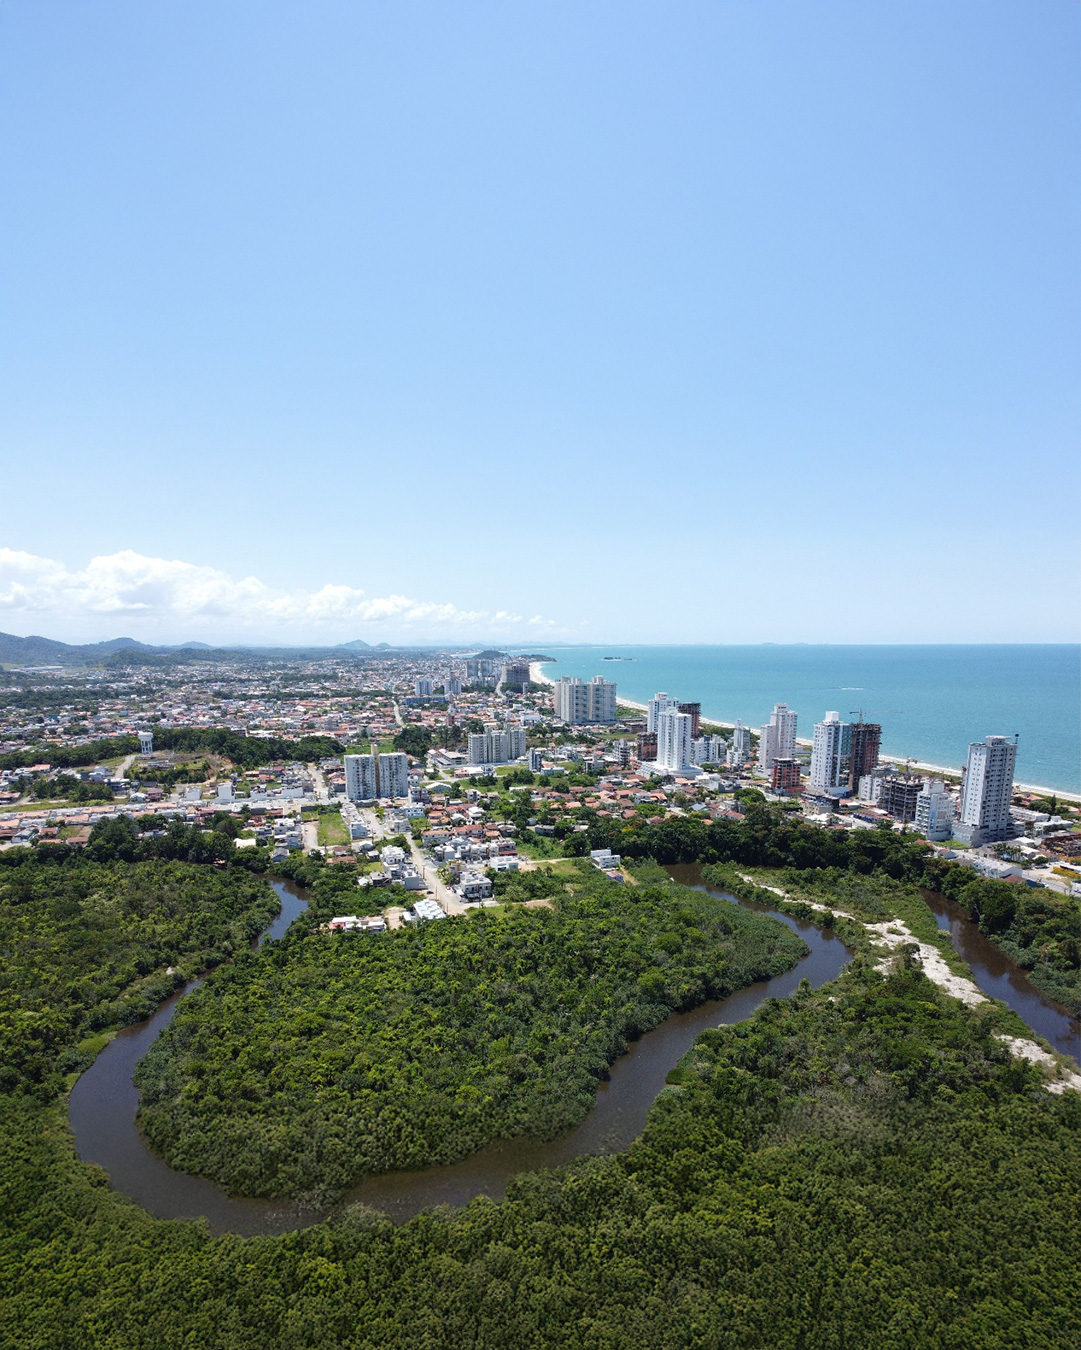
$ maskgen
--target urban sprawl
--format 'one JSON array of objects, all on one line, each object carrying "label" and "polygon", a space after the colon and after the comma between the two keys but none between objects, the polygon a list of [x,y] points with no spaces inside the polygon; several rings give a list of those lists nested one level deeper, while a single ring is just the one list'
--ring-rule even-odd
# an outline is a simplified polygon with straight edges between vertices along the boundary
[{"label": "urban sprawl", "polygon": [[[244,661],[75,671],[9,670],[0,751],[0,848],[52,841],[85,845],[99,821],[134,816],[143,831],[167,830],[173,820],[212,832],[226,828],[236,847],[268,848],[274,861],[301,850],[355,870],[365,913],[336,915],[330,927],[369,932],[456,915],[473,906],[494,905],[493,886],[500,873],[531,870],[539,860],[586,855],[613,879],[622,879],[619,855],[587,848],[589,824],[601,817],[652,822],[689,813],[738,817],[764,798],[837,831],[883,828],[917,831],[939,852],[996,879],[1081,894],[1081,821],[1075,804],[1015,789],[1016,740],[993,733],[971,743],[961,775],[916,773],[913,764],[881,762],[882,725],[826,710],[808,743],[797,738],[797,714],[781,701],[761,728],[710,723],[694,700],[659,692],[643,706],[618,699],[616,684],[602,677],[546,679],[542,660],[491,651]],[[372,888],[387,888],[386,905],[372,913]]]}]

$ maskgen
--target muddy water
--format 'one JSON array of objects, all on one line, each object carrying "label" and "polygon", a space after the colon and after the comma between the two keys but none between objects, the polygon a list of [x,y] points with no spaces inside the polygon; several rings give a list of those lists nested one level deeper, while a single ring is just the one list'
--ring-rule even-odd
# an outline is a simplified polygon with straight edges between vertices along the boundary
[{"label": "muddy water", "polygon": [[1081,1022],[1034,985],[1024,970],[981,932],[976,924],[962,907],[937,892],[923,891],[923,895],[936,917],[940,929],[949,932],[955,949],[971,968],[974,980],[982,992],[1006,1004],[1019,1014],[1029,1027],[1060,1051],[1081,1062]]},{"label": "muddy water", "polygon": [[[670,1018],[637,1041],[612,1066],[609,1079],[599,1084],[595,1107],[578,1127],[548,1144],[523,1139],[494,1142],[456,1165],[369,1177],[353,1188],[336,1208],[357,1203],[373,1206],[399,1222],[435,1204],[461,1205],[480,1194],[499,1199],[513,1176],[519,1172],[555,1167],[587,1154],[608,1154],[624,1150],[643,1129],[650,1106],[663,1087],[667,1075],[704,1029],[747,1019],[765,999],[790,995],[805,977],[814,988],[836,977],[851,956],[837,937],[810,924],[756,905],[747,907],[772,914],[801,936],[810,950],[792,970]],[[320,1221],[334,1211],[278,1202],[231,1197],[206,1178],[176,1172],[151,1151],[134,1123],[139,1097],[132,1080],[136,1064],[171,1018],[180,999],[200,982],[194,980],[142,1023],[121,1031],[76,1083],[69,1101],[69,1119],[79,1157],[106,1169],[111,1188],[131,1197],[157,1218],[204,1218],[213,1231],[249,1235],[282,1233]],[[274,883],[283,908],[263,938],[277,939],[307,905],[302,892],[287,883]]]}]

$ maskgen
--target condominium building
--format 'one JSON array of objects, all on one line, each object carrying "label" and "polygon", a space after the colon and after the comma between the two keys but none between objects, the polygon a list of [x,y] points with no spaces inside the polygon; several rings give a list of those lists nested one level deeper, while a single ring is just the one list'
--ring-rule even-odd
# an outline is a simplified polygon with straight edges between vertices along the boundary
[{"label": "condominium building", "polygon": [[851,725],[840,721],[838,711],[828,711],[823,721],[814,725],[813,740],[809,780],[810,790],[834,796],[841,795],[847,790],[848,764],[851,747]]},{"label": "condominium building", "polygon": [[378,757],[378,776],[379,796],[386,798],[406,797],[409,791],[408,770],[408,756],[403,752],[382,753]]},{"label": "condominium building", "polygon": [[749,728],[743,726],[742,722],[737,720],[732,732],[731,740],[726,755],[726,764],[731,767],[741,767],[750,758],[751,748],[751,733]]},{"label": "condominium building", "polygon": [[669,706],[657,717],[657,763],[667,769],[676,771],[689,767],[693,763],[692,752],[692,716],[679,711],[678,706]]},{"label": "condominium building", "polygon": [[953,800],[940,780],[930,780],[917,797],[914,820],[917,829],[930,841],[939,842],[953,838],[954,808]]},{"label": "condominium building", "polygon": [[553,707],[555,717],[567,723],[576,724],[613,722],[617,719],[616,684],[606,680],[601,676],[594,676],[587,683],[576,677],[563,676],[553,687]]},{"label": "condominium building", "polygon": [[701,702],[679,702],[678,707],[680,712],[690,715],[692,719],[692,738],[698,738],[700,734]]},{"label": "condominium building", "polygon": [[1017,746],[1015,740],[993,735],[980,742],[970,743],[962,784],[959,817],[954,833],[961,842],[974,846],[1012,837],[1014,828],[1010,813]]},{"label": "condominium building", "polygon": [[484,733],[470,734],[468,738],[467,751],[469,763],[474,765],[507,763],[517,759],[526,754],[527,732],[522,728],[501,729],[494,726],[486,728]]},{"label": "condominium building", "polygon": [[686,714],[692,716],[692,739],[691,744],[692,764],[725,764],[728,746],[724,738],[718,735],[693,736],[693,714]]},{"label": "condominium building", "polygon": [[512,660],[505,663],[502,668],[502,681],[504,688],[515,688],[524,691],[530,682],[530,667],[528,661]]},{"label": "condominium building", "polygon": [[375,757],[371,754],[344,755],[344,762],[346,781],[346,798],[350,801],[369,801],[378,798],[377,767]]},{"label": "condominium building", "polygon": [[797,714],[784,703],[779,703],[774,706],[769,722],[761,728],[759,747],[758,768],[765,773],[769,773],[776,758],[792,758],[795,752],[796,738]]},{"label": "condominium building", "polygon": [[801,785],[801,779],[800,766],[794,758],[776,758],[772,764],[770,776],[770,785],[772,790],[780,792],[790,792],[797,791]]},{"label": "condominium building", "polygon": [[478,657],[467,659],[465,663],[466,671],[466,679],[471,683],[495,683],[499,668],[494,659]]},{"label": "condominium building", "polygon": [[660,714],[670,707],[678,707],[678,700],[672,699],[664,692],[660,692],[647,702],[647,724],[646,728],[647,734],[657,734],[657,720]]},{"label": "condominium building", "polygon": [[421,698],[430,698],[432,695],[432,681],[427,678],[419,678],[414,681],[414,697]]},{"label": "condominium building", "polygon": [[462,691],[462,682],[457,676],[448,676],[444,682],[444,692],[448,698],[460,695]]}]

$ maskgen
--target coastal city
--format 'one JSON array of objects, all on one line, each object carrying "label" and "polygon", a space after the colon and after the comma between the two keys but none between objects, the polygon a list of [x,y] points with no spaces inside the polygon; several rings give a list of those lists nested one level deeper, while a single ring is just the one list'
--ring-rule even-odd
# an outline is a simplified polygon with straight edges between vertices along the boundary
[{"label": "coastal city", "polygon": [[334,916],[335,926],[377,931],[496,904],[510,873],[526,874],[548,860],[586,855],[612,879],[621,879],[619,854],[586,848],[590,825],[603,820],[626,829],[684,816],[740,819],[757,802],[771,803],[831,831],[887,829],[921,835],[936,854],[987,878],[1081,895],[1081,815],[1075,800],[1015,788],[1016,740],[992,732],[972,740],[960,774],[881,758],[882,724],[826,710],[802,738],[794,710],[779,701],[759,728],[709,721],[694,698],[659,691],[643,705],[621,698],[612,679],[545,676],[545,657],[491,651],[378,653],[297,660],[178,661],[170,666],[110,665],[85,669],[11,667],[0,741],[0,850],[54,842],[84,845],[100,821],[124,815],[160,829],[177,820],[210,833],[227,820],[237,848],[269,848],[273,862],[305,852],[356,870],[360,912]]}]

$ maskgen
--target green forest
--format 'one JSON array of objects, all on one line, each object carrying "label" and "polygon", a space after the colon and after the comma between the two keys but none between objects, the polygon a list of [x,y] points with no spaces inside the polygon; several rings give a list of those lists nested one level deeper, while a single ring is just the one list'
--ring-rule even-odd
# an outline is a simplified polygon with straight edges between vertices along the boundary
[{"label": "green forest", "polygon": [[451,1162],[497,1137],[561,1135],[589,1112],[598,1080],[631,1038],[654,1027],[672,1012],[789,968],[806,949],[800,939],[782,925],[686,888],[618,886],[584,863],[567,882],[551,881],[555,910],[514,908],[495,918],[483,910],[459,920],[372,936],[295,930],[288,939],[243,956],[188,998],[139,1066],[140,1126],[171,1165],[211,1176],[232,1190],[251,1195],[332,1196],[362,1174]]},{"label": "green forest", "polygon": [[[133,1019],[168,991],[167,964],[187,972],[241,952],[237,965],[217,969],[210,983],[240,992],[260,965],[242,953],[276,903],[264,881],[237,866],[118,855],[140,841],[99,838],[100,860],[57,846],[0,854],[0,951],[5,1089],[0,1099],[0,1346],[31,1350],[314,1350],[453,1349],[686,1350],[1072,1350],[1081,1340],[1081,1095],[1044,1091],[1040,1071],[1010,1057],[998,1037],[1004,1012],[993,1003],[966,1010],[899,959],[885,977],[859,958],[826,988],[764,1003],[745,1023],[705,1033],[673,1073],[641,1136],[627,1152],[516,1178],[505,1200],[431,1211],[399,1226],[362,1207],[283,1237],[213,1236],[200,1222],[160,1222],[108,1187],[103,1173],[78,1161],[66,1122],[65,1087],[112,1027]],[[601,949],[604,924],[634,941],[681,934],[686,892],[663,886],[650,868],[609,907],[600,891],[566,907],[585,941]],[[437,924],[419,940],[483,933],[511,958],[540,931],[514,914],[504,922]],[[891,886],[835,859],[824,865],[842,867],[847,900],[888,906]],[[655,889],[647,908],[672,906],[664,930],[623,915],[622,908]],[[315,951],[305,915],[280,945],[284,960]],[[433,1006],[460,972],[450,960],[428,966]],[[340,882],[330,869],[304,863],[328,907]],[[685,952],[704,957],[695,938],[652,970],[675,973]],[[342,963],[361,938],[326,951]],[[600,952],[598,984],[612,968]]]},{"label": "green forest", "polygon": [[643,821],[629,826],[594,816],[582,848],[608,847],[627,858],[653,858],[662,863],[742,863],[753,867],[790,868],[802,874],[823,870],[863,877],[875,874],[941,893],[962,906],[985,934],[1028,972],[1033,982],[1076,1014],[1081,1014],[1081,901],[1047,890],[982,879],[966,866],[936,857],[922,837],[887,827],[853,832],[823,830],[768,806],[750,804],[743,820],[720,819],[710,822],[672,816],[653,826]]}]

